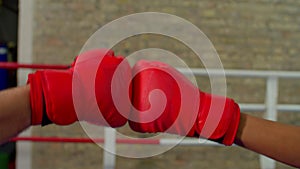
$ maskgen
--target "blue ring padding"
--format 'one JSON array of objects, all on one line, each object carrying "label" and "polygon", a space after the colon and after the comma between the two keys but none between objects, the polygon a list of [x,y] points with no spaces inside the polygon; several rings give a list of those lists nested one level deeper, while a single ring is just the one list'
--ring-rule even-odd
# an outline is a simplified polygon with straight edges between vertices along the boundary
[{"label": "blue ring padding", "polygon": [[[1,69],[0,67],[0,90],[6,89],[8,86],[8,70],[6,69]],[[5,44],[0,43],[0,61],[5,62],[7,62],[7,45]]]}]

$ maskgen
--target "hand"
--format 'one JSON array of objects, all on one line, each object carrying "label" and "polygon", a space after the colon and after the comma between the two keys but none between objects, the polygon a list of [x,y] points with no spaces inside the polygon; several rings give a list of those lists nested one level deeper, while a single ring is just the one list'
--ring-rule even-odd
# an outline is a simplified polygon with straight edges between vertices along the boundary
[{"label": "hand", "polygon": [[[68,70],[39,70],[34,73],[29,75],[28,82],[30,85],[30,97],[32,113],[32,125],[40,124],[44,125],[50,123],[54,123],[60,125],[68,125],[74,123],[75,121],[82,120],[100,125],[115,127],[123,126],[127,121],[127,116],[130,110],[130,104],[122,101],[124,100],[122,95],[118,98],[118,102],[122,102],[122,109],[117,109],[111,94],[112,86],[114,86],[114,90],[119,90],[125,92],[127,97],[131,97],[131,89],[124,89],[123,82],[130,81],[131,77],[131,69],[127,61],[122,58],[124,57],[115,57],[113,52],[104,49],[102,50],[92,50],[84,53],[79,56]],[[75,80],[84,87],[84,91],[80,91],[82,96],[82,103],[88,109],[77,112],[75,110],[73,96],[77,89],[74,85],[73,80]],[[88,69],[103,59],[97,68],[94,83],[95,89],[90,88],[88,79],[94,71]],[[91,109],[87,103],[91,102],[88,92],[93,93],[96,97],[98,107],[93,109],[99,108],[101,115]],[[120,73],[114,74],[119,65]],[[114,75],[116,83],[112,85],[112,79]]]},{"label": "hand", "polygon": [[238,128],[240,112],[237,104],[231,99],[224,97],[211,95],[203,92],[194,86],[189,80],[176,70],[169,65],[159,62],[140,61],[133,67],[133,98],[132,100],[134,108],[129,117],[129,124],[133,131],[154,133],[159,132],[165,132],[193,137],[204,137],[230,146],[233,142]]}]

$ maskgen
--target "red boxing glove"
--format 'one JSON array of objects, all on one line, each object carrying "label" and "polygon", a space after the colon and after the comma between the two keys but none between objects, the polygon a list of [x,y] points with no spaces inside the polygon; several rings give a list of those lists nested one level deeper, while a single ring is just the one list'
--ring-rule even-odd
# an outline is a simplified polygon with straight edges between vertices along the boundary
[{"label": "red boxing glove", "polygon": [[134,131],[141,132],[147,132],[151,133],[160,132],[164,132],[186,136],[195,137],[203,137],[227,145],[232,145],[236,134],[239,122],[240,114],[239,106],[231,99],[224,97],[211,95],[203,92],[197,88],[184,76],[179,72],[170,66],[160,62],[154,62],[140,61],[133,67],[133,96],[132,100],[134,108],[130,115],[129,125]]},{"label": "red boxing glove", "polygon": [[[44,125],[50,123],[54,123],[60,125],[68,125],[74,123],[75,121],[82,120],[100,125],[115,127],[123,126],[127,121],[127,116],[131,109],[130,107],[130,103],[123,102],[121,109],[116,108],[111,94],[112,86],[114,86],[114,90],[123,91],[117,101],[121,102],[124,100],[122,96],[125,92],[127,97],[131,97],[131,89],[124,89],[123,82],[130,81],[131,79],[131,69],[127,61],[122,58],[124,57],[114,57],[114,53],[111,51],[103,49],[104,50],[92,50],[79,55],[69,70],[41,70],[29,75],[28,82],[30,85],[30,97],[32,113],[32,124],[35,125],[40,124]],[[83,111],[75,112],[73,94],[76,93],[82,95],[82,106],[89,108]],[[90,96],[96,96],[97,107],[95,108],[90,108],[88,103],[92,101]],[[87,79],[94,73],[95,75],[95,79],[90,82]],[[73,82],[74,78],[81,86],[75,87]],[[112,84],[113,75],[116,79],[117,84]],[[94,90],[90,86],[91,82],[94,83]],[[117,67],[120,71],[116,74],[114,74]],[[85,90],[78,91],[79,87],[83,87]],[[95,95],[86,94],[82,92],[90,92]],[[94,65],[96,69],[93,71],[92,69]],[[100,109],[101,114],[98,113]]]}]

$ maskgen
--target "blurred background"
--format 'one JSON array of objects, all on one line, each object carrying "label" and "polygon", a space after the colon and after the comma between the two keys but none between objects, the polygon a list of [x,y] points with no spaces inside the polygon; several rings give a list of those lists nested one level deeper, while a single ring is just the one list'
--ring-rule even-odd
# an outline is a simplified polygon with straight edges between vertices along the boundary
[{"label": "blurred background", "polygon": [[[140,12],[160,12],[172,14],[183,18],[195,25],[210,39],[217,51],[225,69],[246,70],[269,70],[300,71],[300,65],[300,9],[300,1],[296,0],[279,1],[275,0],[254,0],[250,1],[226,0],[191,0],[187,1],[175,0],[154,0],[150,1],[122,0],[32,0],[32,8],[33,18],[32,27],[33,31],[32,38],[32,63],[59,64],[70,64],[79,52],[84,44],[93,33],[106,24],[123,16]],[[253,152],[238,147],[202,146],[177,146],[166,152],[153,157],[141,159],[133,159],[118,156],[116,160],[116,168],[142,168],[146,169],[159,168],[206,168],[223,169],[228,168],[233,169],[237,168],[250,169],[260,168],[259,155]],[[32,169],[69,168],[75,169],[84,168],[102,168],[102,162],[103,149],[94,144],[56,143],[32,143]],[[203,64],[199,61],[194,53],[185,45],[179,41],[164,36],[147,34],[135,36],[122,41],[113,48],[117,55],[127,56],[138,50],[149,48],[160,48],[172,52],[181,58],[190,68],[203,68]],[[266,83],[264,79],[256,78],[227,78],[227,96],[234,98],[239,103],[265,103],[265,89]],[[22,53],[13,52],[17,47],[18,8],[11,8],[6,1],[2,0],[0,11],[0,44],[10,45],[12,56],[11,61],[22,57]],[[300,104],[300,80],[279,79],[278,104]],[[53,125],[32,128],[32,135],[45,136],[87,137],[80,125],[76,124],[70,126],[60,127]],[[277,121],[296,125],[300,125],[300,114],[295,112],[279,112]],[[210,92],[210,85],[208,78],[197,78],[198,85],[203,91]],[[122,133],[134,134],[125,126],[117,130]],[[277,162],[276,169],[286,169],[293,168]],[[258,116],[263,117],[263,112],[245,112]],[[16,6],[20,3],[16,1]],[[11,34],[10,38],[6,37]]]}]

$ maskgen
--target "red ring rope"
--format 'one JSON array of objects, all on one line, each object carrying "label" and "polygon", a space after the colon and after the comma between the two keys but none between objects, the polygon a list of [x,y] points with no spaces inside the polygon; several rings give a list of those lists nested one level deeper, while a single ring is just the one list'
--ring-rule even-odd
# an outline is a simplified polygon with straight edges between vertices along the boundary
[{"label": "red ring rope", "polygon": [[37,69],[68,69],[69,67],[69,65],[57,65],[41,64],[28,64],[13,62],[0,62],[0,68],[7,69],[16,69],[20,68]]},{"label": "red ring rope", "polygon": [[[104,143],[104,139],[102,138],[93,138],[95,139],[87,138],[77,138],[59,137],[14,137],[16,138],[12,138],[10,141],[14,142],[21,141],[41,142],[49,142],[66,143]],[[157,139],[118,139],[117,138],[116,143],[123,144],[160,144],[160,141]]]}]

